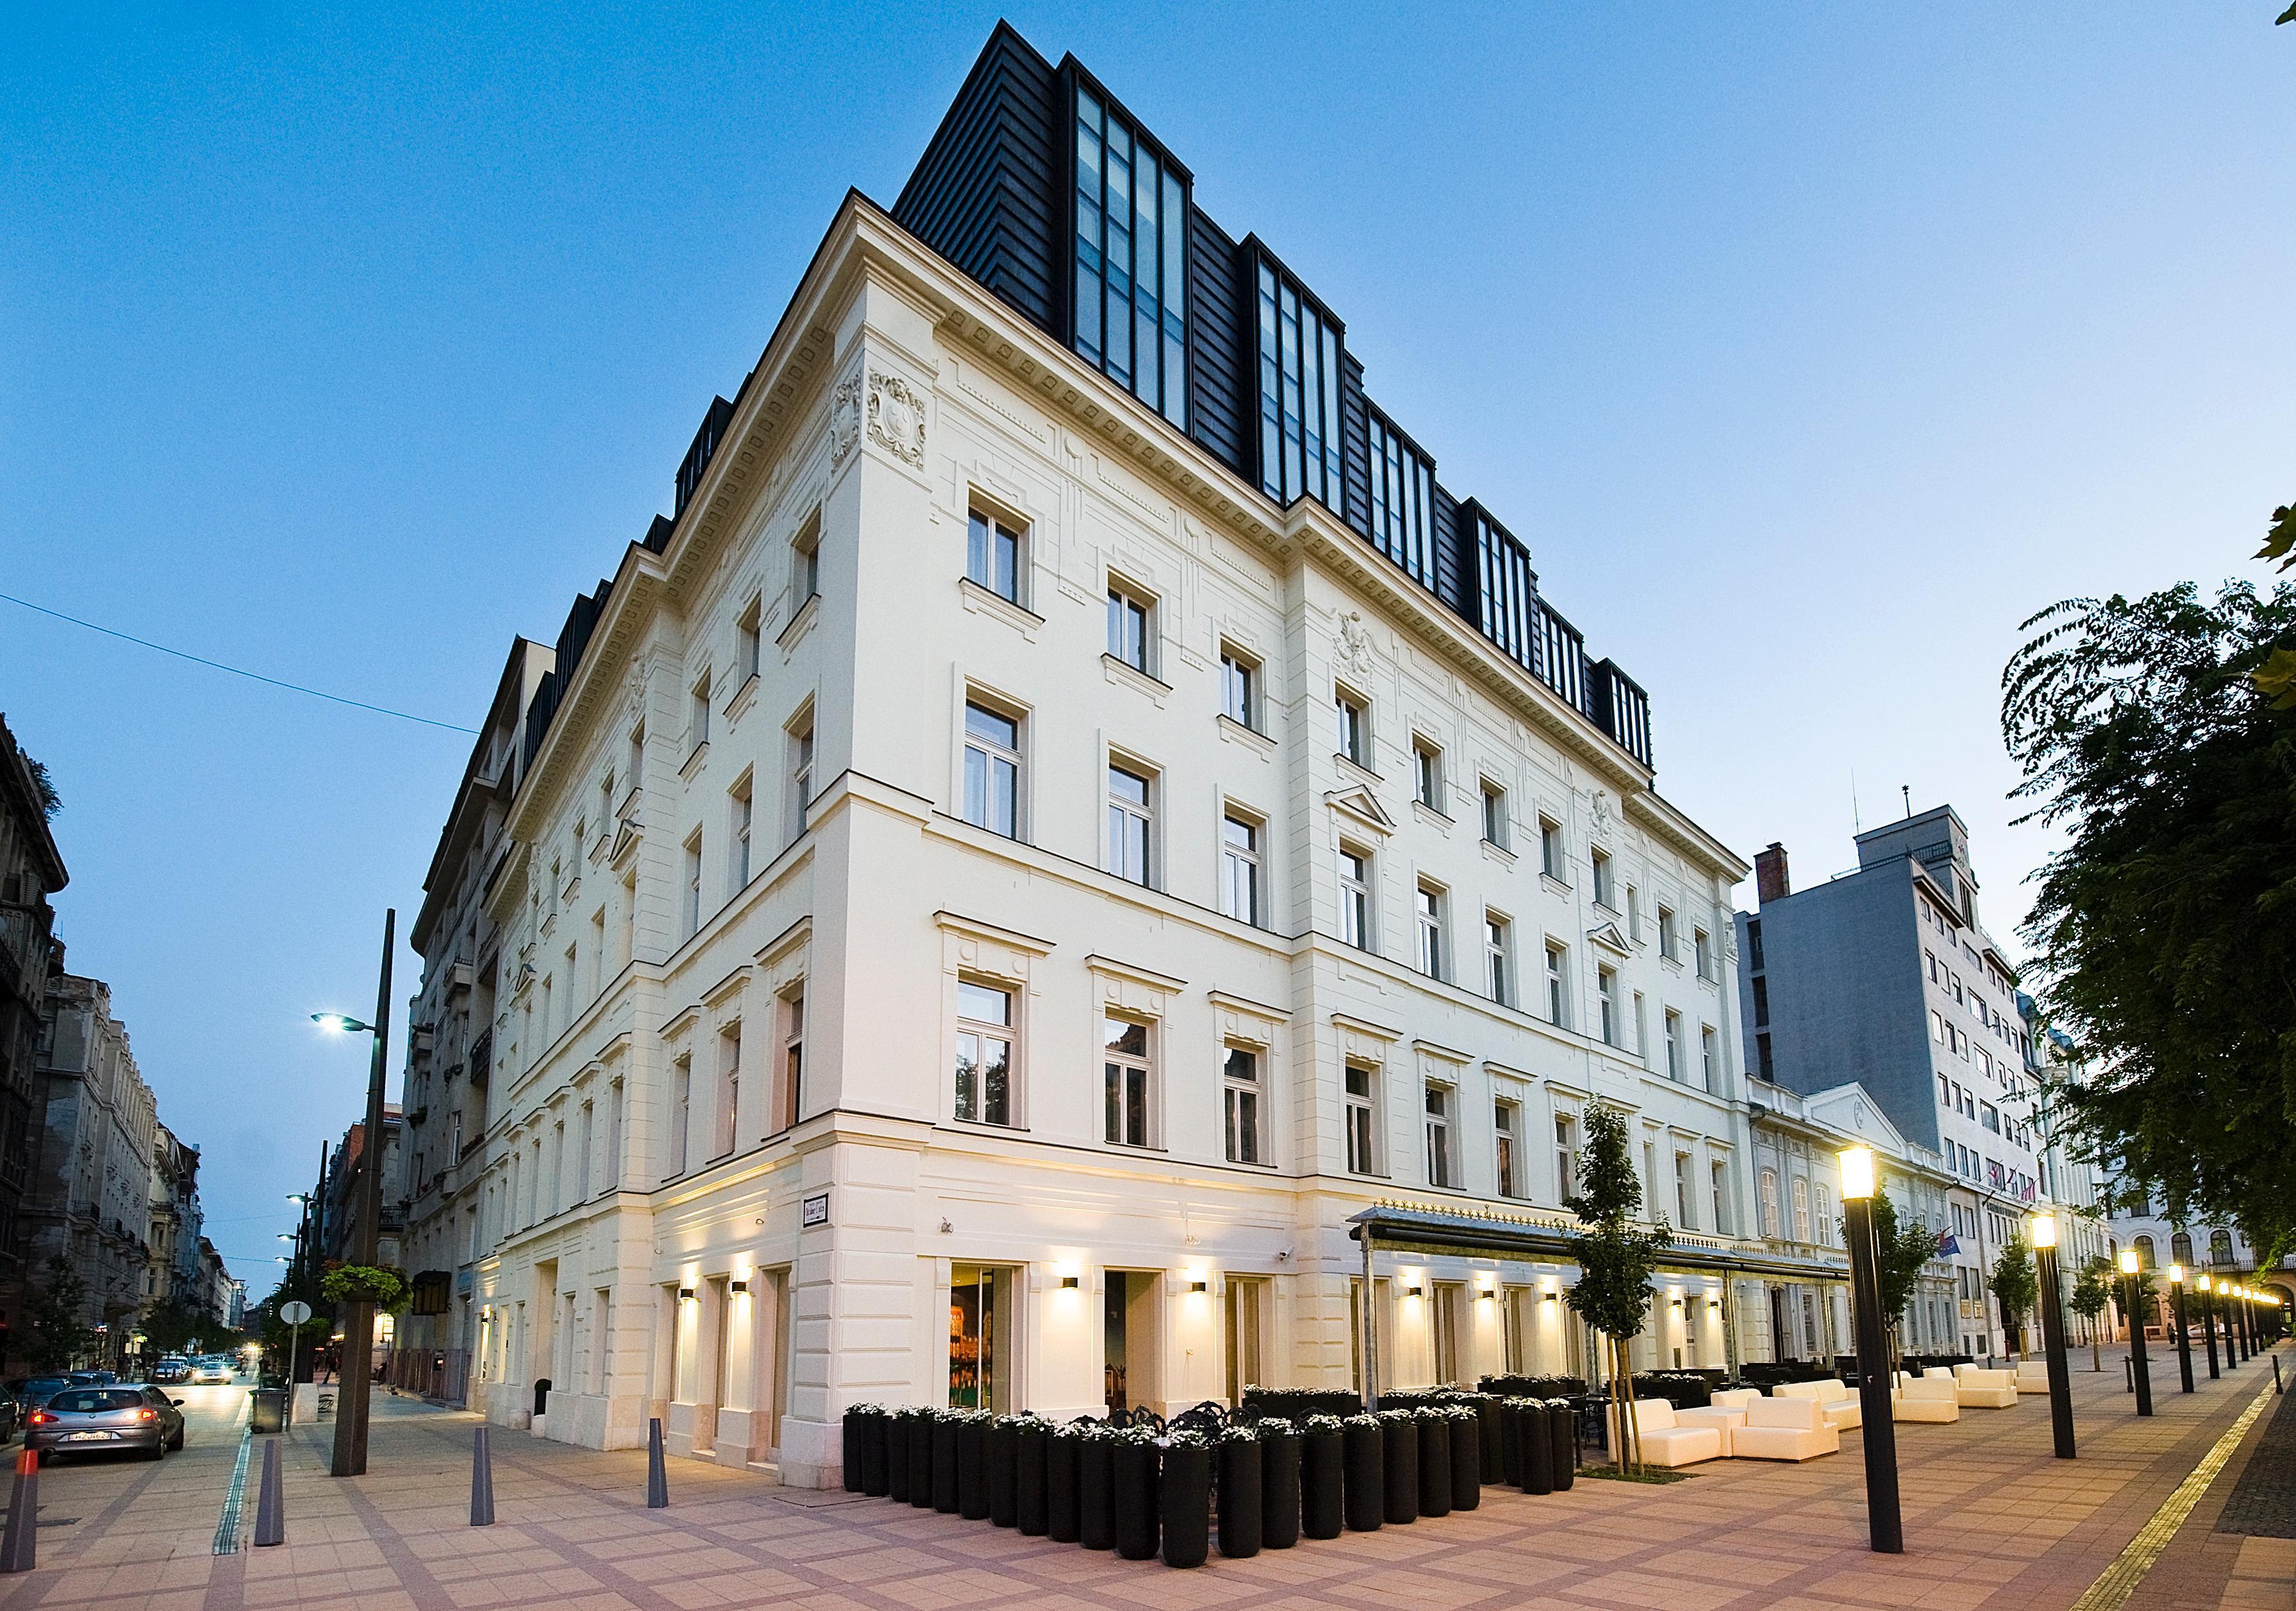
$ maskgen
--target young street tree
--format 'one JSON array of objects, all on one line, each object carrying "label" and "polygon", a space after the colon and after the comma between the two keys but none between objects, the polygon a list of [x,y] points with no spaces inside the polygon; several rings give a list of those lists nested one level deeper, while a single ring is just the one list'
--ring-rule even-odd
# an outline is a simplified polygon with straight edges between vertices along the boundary
[{"label": "young street tree", "polygon": [[72,1263],[62,1255],[52,1255],[46,1264],[47,1280],[25,1305],[32,1333],[25,1352],[35,1370],[52,1371],[66,1369],[94,1353],[96,1340],[94,1331],[83,1321],[87,1294],[85,1281]]},{"label": "young street tree", "polygon": [[2038,1281],[2033,1259],[2022,1237],[2013,1235],[2003,1246],[1988,1283],[1998,1304],[2011,1353],[2022,1356],[2023,1318],[2032,1311],[2038,1300]]},{"label": "young street tree", "polygon": [[1651,1278],[1660,1257],[1674,1240],[1668,1223],[1657,1217],[1647,1231],[1635,1223],[1643,1200],[1642,1186],[1632,1165],[1628,1117],[1615,1107],[1596,1104],[1582,1118],[1587,1145],[1579,1161],[1578,1193],[1564,1202],[1589,1229],[1570,1238],[1570,1247],[1582,1273],[1566,1298],[1570,1307],[1608,1340],[1610,1354],[1610,1395],[1620,1447],[1613,1452],[1621,1475],[1632,1474],[1639,1466],[1638,1429],[1634,1426],[1631,1342],[1644,1328],[1652,1291]]},{"label": "young street tree", "polygon": [[2101,1354],[2099,1349],[2099,1323],[2111,1298],[2112,1277],[2111,1262],[2103,1255],[2093,1255],[2079,1270],[2068,1301],[2068,1307],[2088,1322],[2092,1345],[2093,1371],[2101,1371]]},{"label": "young street tree", "polygon": [[1937,1256],[1938,1235],[1918,1218],[1901,1225],[1893,1203],[1885,1192],[1877,1192],[1872,1199],[1881,1302],[1886,1320],[1891,1369],[1894,1373],[1902,1354],[1900,1336],[1903,1320],[1913,1302],[1923,1270]]},{"label": "young street tree", "polygon": [[[2270,1264],[2296,1242],[2296,699],[2283,673],[2296,660],[2296,585],[2227,584],[2207,600],[2188,582],[2141,599],[2068,600],[2030,618],[2030,637],[2004,672],[2004,738],[2023,773],[2016,795],[2069,840],[2042,871],[2029,925],[2046,1011],[2092,1068],[2087,1083],[2060,1082],[2046,1095],[2090,1156],[2155,1189],[2174,1218],[2233,1217]],[[2284,558],[2291,525],[2284,516],[2266,555]]]}]

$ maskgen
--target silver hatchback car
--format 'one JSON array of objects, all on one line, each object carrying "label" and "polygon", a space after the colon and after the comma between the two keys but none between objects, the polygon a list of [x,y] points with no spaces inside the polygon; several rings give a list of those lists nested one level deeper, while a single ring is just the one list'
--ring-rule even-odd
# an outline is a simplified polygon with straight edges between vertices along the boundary
[{"label": "silver hatchback car", "polygon": [[156,1461],[168,1450],[184,1447],[184,1419],[176,1402],[156,1387],[118,1385],[106,1386],[70,1387],[57,1393],[26,1419],[24,1443],[45,1464],[57,1453],[135,1451]]}]

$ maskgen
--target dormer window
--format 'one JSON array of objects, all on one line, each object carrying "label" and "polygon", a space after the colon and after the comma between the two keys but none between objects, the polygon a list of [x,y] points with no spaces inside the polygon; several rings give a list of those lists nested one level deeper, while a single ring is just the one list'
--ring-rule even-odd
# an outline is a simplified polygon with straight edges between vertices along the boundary
[{"label": "dormer window", "polygon": [[1186,241],[1188,207],[1186,176],[1089,89],[1079,85],[1075,103],[1073,345],[1079,354],[1183,430],[1186,422]]}]

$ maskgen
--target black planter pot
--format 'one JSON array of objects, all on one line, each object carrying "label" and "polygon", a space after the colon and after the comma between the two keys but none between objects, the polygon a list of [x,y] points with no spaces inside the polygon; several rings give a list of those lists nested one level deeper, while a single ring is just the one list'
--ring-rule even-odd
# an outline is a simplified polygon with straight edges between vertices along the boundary
[{"label": "black planter pot", "polygon": [[1553,1403],[1548,1406],[1548,1424],[1553,1484],[1554,1491],[1564,1492],[1572,1488],[1576,1470],[1577,1435],[1574,1413],[1570,1406],[1564,1403]]},{"label": "black planter pot", "polygon": [[[1302,1438],[1283,1422],[1264,1422],[1261,1428],[1262,1546],[1267,1549],[1286,1549],[1295,1546],[1301,1531],[1302,1490]],[[1337,1484],[1334,1480],[1332,1522],[1334,1533],[1338,1531]],[[1337,1475],[1336,1458],[1333,1462],[1333,1476]]]},{"label": "black planter pot", "polygon": [[858,1493],[863,1490],[861,1421],[865,1419],[849,1408],[841,1418],[842,1488],[847,1492]]},{"label": "black planter pot", "polygon": [[991,1423],[988,1430],[986,1458],[988,1519],[996,1526],[1016,1527],[1018,1520],[1018,1468],[1020,1434],[1017,1425]]},{"label": "black planter pot", "polygon": [[959,1423],[950,1420],[935,1420],[931,1443],[931,1508],[939,1513],[955,1514],[960,1509],[962,1491]]},{"label": "black planter pot", "polygon": [[[934,1455],[936,1435],[942,1427],[937,1419],[921,1419],[911,1422],[910,1453],[910,1502],[914,1508],[930,1509],[933,1507]],[[949,1445],[952,1461],[952,1484],[954,1447],[953,1435]]]},{"label": "black planter pot", "polygon": [[1048,1532],[1047,1495],[1048,1463],[1053,1439],[1040,1423],[1019,1430],[1015,1435],[1014,1525],[1022,1535],[1043,1536]]},{"label": "black planter pot", "polygon": [[905,1416],[888,1417],[885,1436],[887,1485],[885,1491],[886,1496],[898,1502],[908,1502],[910,1496],[910,1447],[913,1421]]},{"label": "black planter pot", "polygon": [[1451,1482],[1452,1426],[1447,1418],[1422,1416],[1417,1422],[1418,1513],[1424,1517],[1447,1516],[1452,1508]]},{"label": "black planter pot", "polygon": [[1523,1480],[1523,1460],[1525,1411],[1513,1402],[1503,1402],[1500,1407],[1501,1457],[1498,1470],[1502,1479],[1510,1486],[1521,1487]]},{"label": "black planter pot", "polygon": [[1383,1469],[1383,1521],[1398,1525],[1414,1522],[1418,1514],[1419,1491],[1419,1442],[1415,1419],[1398,1422],[1382,1421]]},{"label": "black planter pot", "polygon": [[956,1441],[957,1464],[957,1513],[966,1520],[987,1519],[989,1514],[989,1498],[986,1466],[986,1452],[990,1428],[980,1419],[969,1419],[958,1424]]},{"label": "black planter pot", "polygon": [[1371,1531],[1381,1527],[1385,1509],[1384,1491],[1383,1428],[1378,1425],[1362,1426],[1350,1424],[1343,1427],[1344,1522],[1349,1531]]},{"label": "black planter pot", "polygon": [[1518,1484],[1525,1493],[1542,1495],[1552,1492],[1554,1485],[1550,1449],[1551,1442],[1549,1413],[1542,1404],[1518,1411],[1518,1439],[1520,1456]]},{"label": "black planter pot", "polygon": [[1103,1437],[1094,1437],[1081,1442],[1079,1465],[1078,1541],[1086,1549],[1105,1550],[1115,1548],[1113,1481],[1114,1441]]},{"label": "black planter pot", "polygon": [[888,1437],[890,1418],[881,1414],[863,1418],[861,1424],[862,1492],[873,1496],[885,1496],[889,1492]]},{"label": "black planter pot", "polygon": [[1080,1471],[1083,1441],[1078,1438],[1055,1436],[1046,1439],[1045,1499],[1046,1535],[1054,1541],[1068,1543],[1078,1542]]},{"label": "black planter pot", "polygon": [[[1478,1401],[1479,1467],[1480,1482],[1498,1482],[1504,1467],[1504,1428],[1501,1402],[1495,1397],[1486,1396]],[[1457,1500],[1455,1480],[1455,1504]]]},{"label": "black planter pot", "polygon": [[1450,1502],[1455,1512],[1479,1509],[1481,1481],[1481,1444],[1480,1421],[1454,1418],[1450,1423]]},{"label": "black planter pot", "polygon": [[1164,1564],[1177,1568],[1201,1567],[1207,1558],[1209,1544],[1210,1498],[1212,1450],[1210,1446],[1176,1446],[1164,1451],[1159,1491]]},{"label": "black planter pot", "polygon": [[[1157,1555],[1160,1517],[1159,1493],[1159,1452],[1153,1443],[1126,1439],[1115,1443],[1111,1484],[1115,1551],[1123,1559],[1148,1559]],[[1207,1461],[1204,1479],[1208,1486],[1209,1469]]]},{"label": "black planter pot", "polygon": [[[1346,1438],[1342,1432],[1304,1433],[1300,1439],[1299,1522],[1300,1533],[1310,1540],[1338,1538],[1348,1518],[1344,1504]],[[1370,1520],[1374,1526],[1378,1519],[1374,1509]]]},{"label": "black planter pot", "polygon": [[[1219,1549],[1224,1557],[1241,1558],[1258,1555],[1265,1542],[1265,1445],[1257,1440],[1224,1441],[1218,1445],[1219,1462],[1218,1533]],[[1166,1549],[1168,1560],[1172,1548],[1168,1518]]]}]

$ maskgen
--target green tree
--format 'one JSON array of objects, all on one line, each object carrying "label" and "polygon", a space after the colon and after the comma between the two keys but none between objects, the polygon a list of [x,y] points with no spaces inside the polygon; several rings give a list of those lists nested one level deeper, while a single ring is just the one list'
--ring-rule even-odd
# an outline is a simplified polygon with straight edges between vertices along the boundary
[{"label": "green tree", "polygon": [[1918,1217],[1901,1225],[1893,1203],[1886,1192],[1877,1191],[1871,1200],[1876,1249],[1880,1293],[1889,1341],[1891,1371],[1895,1371],[1901,1354],[1900,1337],[1904,1318],[1911,1307],[1922,1272],[1937,1255],[1938,1234]]},{"label": "green tree", "polygon": [[139,1324],[151,1347],[164,1354],[193,1352],[200,1337],[208,1333],[218,1333],[222,1330],[209,1317],[172,1300],[156,1301],[148,1307]]},{"label": "green tree", "polygon": [[47,1279],[24,1306],[31,1326],[31,1337],[26,1352],[33,1370],[44,1371],[62,1370],[92,1353],[96,1345],[95,1333],[84,1319],[88,1292],[84,1280],[70,1261],[60,1255],[51,1256],[46,1264]]},{"label": "green tree", "polygon": [[1628,1119],[1620,1109],[1605,1104],[1589,1108],[1581,1118],[1587,1144],[1579,1160],[1577,1194],[1564,1202],[1589,1229],[1570,1238],[1569,1246],[1581,1275],[1566,1297],[1570,1308],[1607,1339],[1610,1351],[1610,1395],[1620,1447],[1614,1452],[1621,1473],[1634,1472],[1639,1466],[1638,1429],[1633,1426],[1631,1342],[1644,1328],[1652,1293],[1651,1278],[1662,1254],[1673,1242],[1670,1227],[1660,1217],[1646,1230],[1636,1223],[1644,1190],[1632,1165]]},{"label": "green tree", "polygon": [[2102,1254],[2092,1255],[2082,1266],[2074,1282],[2067,1306],[2088,1322],[2092,1345],[2093,1371],[2101,1371],[2101,1354],[2099,1351],[2099,1322],[2111,1300],[2112,1275],[2112,1263]]},{"label": "green tree", "polygon": [[2011,1353],[2021,1355],[2024,1317],[2033,1310],[2038,1299],[2038,1282],[2031,1254],[2021,1236],[2013,1235],[2003,1246],[1987,1284],[1999,1304]]},{"label": "green tree", "polygon": [[[267,1371],[282,1378],[291,1369],[299,1374],[309,1370],[316,1348],[327,1338],[332,1329],[333,1306],[323,1289],[319,1273],[292,1269],[277,1288],[249,1313],[248,1328],[263,1344]],[[299,1327],[289,1327],[280,1317],[280,1309],[290,1301],[300,1301],[309,1304],[313,1317]]]},{"label": "green tree", "polygon": [[2030,636],[2004,673],[2003,733],[2023,773],[2015,795],[2067,838],[2041,872],[2027,930],[2049,1019],[2071,1035],[2093,1077],[2054,1081],[2044,1096],[2084,1155],[2152,1188],[2173,1218],[2234,1218],[2272,1264],[2296,1233],[2296,707],[2278,708],[2255,675],[2296,643],[2296,586],[2283,581],[2267,593],[2236,582],[2206,601],[2189,582],[2141,599],[2070,600],[2030,618]]}]

